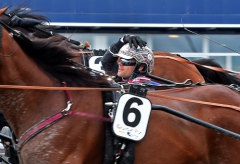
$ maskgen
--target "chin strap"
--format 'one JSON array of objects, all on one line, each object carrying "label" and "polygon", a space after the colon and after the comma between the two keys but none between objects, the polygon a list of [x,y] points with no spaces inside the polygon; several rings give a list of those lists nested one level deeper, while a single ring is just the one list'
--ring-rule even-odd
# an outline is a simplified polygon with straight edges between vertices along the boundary
[{"label": "chin strap", "polygon": [[143,63],[137,63],[133,71],[128,80],[131,80],[136,78],[140,75],[144,76],[147,75],[147,70],[141,71],[139,71],[139,69],[142,64]]}]

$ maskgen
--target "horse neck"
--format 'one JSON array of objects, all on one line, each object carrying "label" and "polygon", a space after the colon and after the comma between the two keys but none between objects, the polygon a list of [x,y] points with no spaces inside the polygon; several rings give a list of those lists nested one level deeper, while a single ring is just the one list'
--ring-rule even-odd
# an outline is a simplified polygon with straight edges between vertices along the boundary
[{"label": "horse neck", "polygon": [[[23,133],[28,128],[35,123],[47,115],[50,115],[51,110],[45,110],[43,109],[59,106],[60,110],[66,107],[66,98],[63,91],[45,91],[29,90],[7,89],[3,89],[0,94],[1,98],[1,104],[0,108],[3,112],[5,116],[9,121],[10,126],[12,127],[17,136]],[[2,47],[0,53],[2,54],[1,58],[0,71],[0,80],[1,84],[8,85],[40,86],[60,86],[60,83],[49,77],[43,72],[29,56],[27,56],[15,40],[10,37],[7,31],[3,28],[2,37]],[[35,117],[30,119],[29,118],[30,115],[35,115]],[[10,54],[13,53],[13,55],[7,57],[2,55],[8,55]],[[56,100],[54,101],[48,101],[50,100]]]},{"label": "horse neck", "polygon": [[[66,135],[71,137],[69,144],[65,145],[64,150],[68,152],[73,152],[73,148],[68,145],[75,145],[76,152],[71,154],[76,155],[71,159],[79,161],[69,163],[92,163],[92,159],[96,163],[102,163],[102,152],[104,145],[104,126],[102,121],[97,120],[81,116],[70,115],[65,117],[54,125],[46,129],[30,140],[31,144],[27,143],[24,147],[24,151],[20,152],[26,155],[32,153],[33,150],[47,149],[41,152],[47,152],[48,148],[40,144],[44,144],[49,143],[52,148],[58,149],[60,143],[66,142]],[[68,98],[64,91],[25,90],[7,89],[3,89],[0,93],[0,108],[8,121],[16,136],[19,137],[28,129],[46,118],[61,111],[66,108]],[[60,82],[46,75],[29,56],[25,54],[19,45],[9,36],[7,31],[3,29],[3,33],[2,40],[4,41],[2,45],[1,54],[8,54],[15,51],[13,47],[16,45],[16,51],[12,56],[8,57],[0,56],[1,60],[0,69],[0,80],[1,84],[32,86],[61,86]],[[73,104],[70,110],[77,112],[83,112],[101,116],[103,115],[101,91],[72,91],[70,93]],[[39,153],[34,157],[30,157],[22,160],[33,160],[31,161],[26,161],[23,163],[34,163],[32,161],[41,159],[48,162],[52,160]],[[57,134],[50,137],[45,137],[51,134]],[[63,157],[58,156],[63,159],[66,154],[62,154]],[[39,143],[39,141],[44,141],[44,143]],[[79,157],[76,160],[75,156]],[[42,138],[48,138],[45,140]]]},{"label": "horse neck", "polygon": [[183,63],[179,61],[178,61],[168,58],[167,57],[181,58],[173,54],[171,54],[167,52],[157,52],[153,54],[155,55],[155,61],[153,70],[152,74],[158,76],[174,81],[179,82],[183,82],[187,79],[191,79],[193,82],[194,83],[200,82],[204,82],[204,79],[200,73],[194,65]]}]

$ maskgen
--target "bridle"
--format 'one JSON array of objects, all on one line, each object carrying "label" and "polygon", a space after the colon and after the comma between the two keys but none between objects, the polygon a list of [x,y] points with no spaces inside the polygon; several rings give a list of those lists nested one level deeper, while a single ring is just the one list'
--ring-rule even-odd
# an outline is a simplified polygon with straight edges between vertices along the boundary
[{"label": "bridle", "polygon": [[[14,46],[13,52],[9,54],[0,54],[0,56],[7,57],[11,57],[14,53],[15,55],[15,53],[17,50],[17,46],[16,42],[13,42]],[[13,38],[13,34],[11,33],[8,34],[12,37],[10,38]]]},{"label": "bridle", "polygon": [[[23,34],[21,32],[12,28],[5,23],[1,20],[0,21],[0,25],[4,26],[4,27],[9,33],[9,34],[11,37],[12,39],[15,35],[15,37],[19,37]],[[14,43],[14,49],[12,53],[8,54],[0,54],[0,56],[7,57],[11,57],[17,50],[17,46],[16,42],[12,42]],[[2,41],[0,41],[0,50],[2,47]],[[1,31],[0,33],[2,38],[2,27],[0,30]],[[10,16],[6,14],[4,13],[2,13],[5,15]]]}]

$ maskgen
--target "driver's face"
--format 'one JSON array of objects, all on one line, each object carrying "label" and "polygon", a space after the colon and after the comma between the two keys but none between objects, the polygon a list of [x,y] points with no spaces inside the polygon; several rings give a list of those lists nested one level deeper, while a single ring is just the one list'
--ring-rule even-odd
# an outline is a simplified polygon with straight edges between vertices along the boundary
[{"label": "driver's face", "polygon": [[[122,63],[119,56],[117,63],[118,61],[118,64],[119,66],[117,75],[121,77],[126,78],[126,79],[130,77],[135,67],[135,65],[131,66],[125,66],[123,61]],[[127,59],[131,62],[136,63],[136,60],[134,59]]]}]

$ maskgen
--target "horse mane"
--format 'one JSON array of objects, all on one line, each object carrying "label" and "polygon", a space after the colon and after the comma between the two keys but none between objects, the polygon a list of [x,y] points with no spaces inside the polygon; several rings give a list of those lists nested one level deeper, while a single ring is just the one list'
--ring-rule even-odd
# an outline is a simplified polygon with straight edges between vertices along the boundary
[{"label": "horse mane", "polygon": [[30,18],[38,20],[42,22],[42,23],[47,22],[49,22],[49,19],[45,16],[33,13],[37,10],[29,10],[27,5],[25,4],[27,3],[22,3],[20,4],[15,8],[11,10],[6,12],[6,14],[11,15],[11,17],[15,16],[15,15],[20,17],[23,18]]},{"label": "horse mane", "polygon": [[[70,48],[73,44],[68,41],[64,36],[58,35],[49,36],[46,32],[42,31],[37,28],[33,27],[18,27],[14,26],[13,28],[17,28],[20,31],[24,30],[24,37],[15,37],[15,39],[21,47],[25,53],[31,57],[37,64],[40,68],[44,70],[47,74],[60,81],[65,81],[68,86],[96,86],[109,84],[108,83],[105,76],[86,70],[84,66],[72,60],[75,56]],[[34,11],[29,11],[22,5],[21,5],[6,14],[11,14],[11,18],[15,15],[22,18],[30,18],[39,20],[42,24],[48,20],[45,16],[38,15],[31,13]],[[48,27],[50,25],[41,25],[41,29],[44,26]]]},{"label": "horse mane", "polygon": [[[235,84],[240,85],[240,79],[228,73],[221,72],[213,70],[197,65],[195,65],[196,67],[202,75],[207,83],[218,83],[222,84],[227,85]],[[213,59],[205,58],[201,59],[195,60],[193,62],[203,65],[211,66],[215,67],[222,68],[220,64]]]}]

